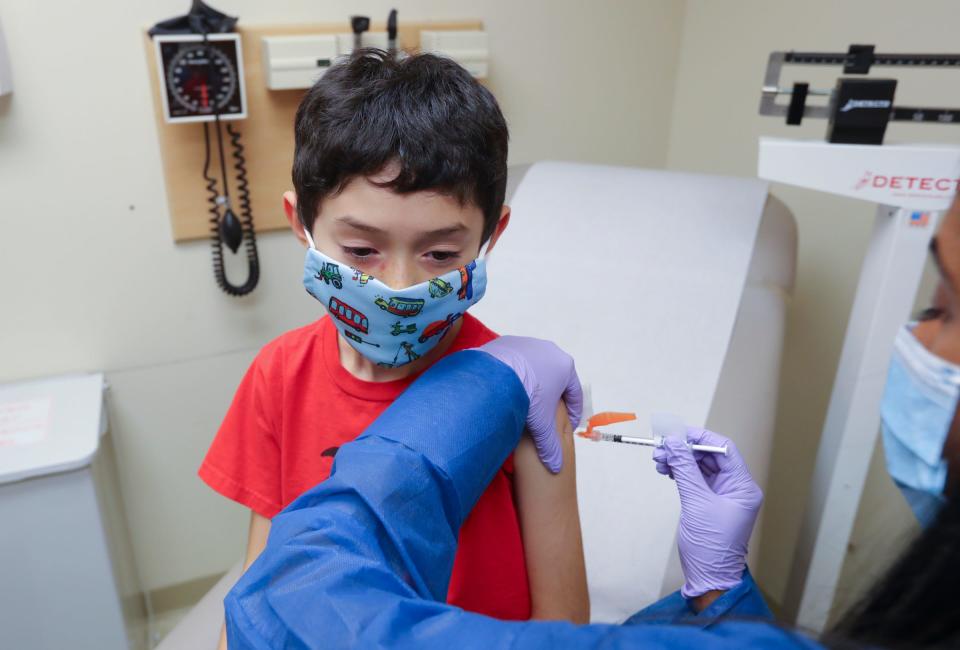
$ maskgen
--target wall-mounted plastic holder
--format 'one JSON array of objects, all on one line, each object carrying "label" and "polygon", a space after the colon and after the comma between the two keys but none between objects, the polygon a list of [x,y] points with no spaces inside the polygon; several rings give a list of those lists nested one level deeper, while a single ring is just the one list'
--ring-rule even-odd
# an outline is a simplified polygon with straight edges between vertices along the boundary
[{"label": "wall-mounted plastic holder", "polygon": [[420,34],[420,51],[439,54],[449,57],[469,71],[474,77],[482,79],[488,77],[488,68],[489,52],[486,32],[481,30],[443,31],[434,31],[422,30]]},{"label": "wall-mounted plastic holder", "polygon": [[277,90],[309,88],[335,61],[339,55],[338,40],[336,35],[311,35],[269,36],[262,38],[262,62],[267,89]]},{"label": "wall-mounted plastic holder", "polygon": [[[267,88],[271,90],[300,89],[309,88],[338,58],[350,55],[354,49],[355,35],[351,33],[302,35],[286,36],[267,36],[262,38],[263,69],[267,72],[265,77]],[[361,47],[372,47],[386,50],[389,46],[387,32],[364,32],[361,36]]]}]

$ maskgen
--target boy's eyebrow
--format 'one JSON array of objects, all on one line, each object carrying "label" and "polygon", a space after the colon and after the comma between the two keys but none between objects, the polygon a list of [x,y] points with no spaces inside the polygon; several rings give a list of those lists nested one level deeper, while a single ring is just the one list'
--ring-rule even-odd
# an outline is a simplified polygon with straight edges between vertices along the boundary
[{"label": "boy's eyebrow", "polygon": [[[468,227],[462,223],[457,224],[424,232],[420,234],[419,238],[423,240],[440,238],[468,231]],[[384,230],[363,222],[350,215],[344,215],[334,218],[335,223],[336,222],[361,231],[382,234],[386,232]]]},{"label": "boy's eyebrow", "polygon": [[334,221],[338,222],[358,230],[373,233],[383,233],[386,231],[371,225],[367,224],[356,219],[350,215],[344,215],[335,218]]},{"label": "boy's eyebrow", "polygon": [[458,223],[458,224],[425,232],[421,234],[421,239],[433,239],[461,233],[469,230],[466,225],[462,223]]}]

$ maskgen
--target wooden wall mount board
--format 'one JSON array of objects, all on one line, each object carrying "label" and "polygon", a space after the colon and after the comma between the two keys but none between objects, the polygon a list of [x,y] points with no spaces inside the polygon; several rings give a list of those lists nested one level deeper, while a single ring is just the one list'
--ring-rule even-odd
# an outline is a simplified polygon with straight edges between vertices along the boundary
[{"label": "wooden wall mount board", "polygon": [[[233,160],[225,127],[229,123],[241,132],[256,230],[260,232],[288,228],[280,197],[285,190],[292,189],[291,170],[293,155],[293,120],[305,89],[273,91],[267,89],[261,59],[261,38],[265,36],[350,33],[349,23],[337,23],[290,25],[239,25],[237,31],[241,36],[246,83],[248,119],[224,121],[224,152],[227,158],[230,188],[234,210],[240,215],[235,181],[231,172]],[[203,124],[168,124],[164,121],[154,45],[145,31],[144,40],[173,236],[176,242],[208,238],[210,233],[207,195],[202,175],[204,156]],[[401,22],[398,31],[399,47],[408,51],[419,50],[421,30],[481,30],[484,26],[477,20],[435,22],[423,21]],[[213,175],[219,178],[215,131],[211,122],[212,165]],[[371,23],[371,31],[385,31],[385,21]]]}]

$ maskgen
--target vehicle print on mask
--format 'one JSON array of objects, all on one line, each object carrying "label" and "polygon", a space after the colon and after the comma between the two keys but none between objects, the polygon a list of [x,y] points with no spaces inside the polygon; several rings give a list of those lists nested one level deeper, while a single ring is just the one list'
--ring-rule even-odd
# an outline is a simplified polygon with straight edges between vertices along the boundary
[{"label": "vehicle print on mask", "polygon": [[460,312],[455,314],[448,314],[445,320],[436,321],[425,327],[418,340],[421,344],[433,337],[438,335],[441,340],[453,325],[462,315]]},{"label": "vehicle print on mask", "polygon": [[367,316],[335,297],[331,297],[328,304],[328,312],[335,318],[350,327],[362,333],[368,333],[369,329],[369,322]]},{"label": "vehicle print on mask", "polygon": [[401,298],[392,297],[389,301],[385,300],[381,297],[377,297],[375,303],[378,307],[392,314],[402,317],[410,317],[418,315],[421,311],[425,303],[424,299]]},{"label": "vehicle print on mask", "polygon": [[473,272],[476,267],[476,261],[473,261],[468,264],[459,268],[461,282],[461,286],[457,295],[459,300],[473,299]]},{"label": "vehicle print on mask", "polygon": [[315,275],[315,279],[321,280],[327,284],[331,284],[338,289],[342,289],[342,278],[338,266],[333,263],[325,262],[320,270]]},{"label": "vehicle print on mask", "polygon": [[348,338],[358,343],[370,345],[376,347],[381,347],[380,344],[370,342],[363,339],[359,336],[349,331],[344,331],[344,335]]},{"label": "vehicle print on mask", "polygon": [[[393,367],[405,365],[414,361],[420,358],[420,355],[415,352],[412,345],[408,342],[402,342],[393,361]],[[400,361],[399,358],[402,352],[406,355],[406,361]]]},{"label": "vehicle print on mask", "polygon": [[357,282],[358,286],[362,287],[366,285],[373,276],[369,274],[363,272],[358,269],[351,267],[354,272],[352,279],[353,281]]},{"label": "vehicle print on mask", "polygon": [[415,323],[411,323],[406,326],[402,325],[401,321],[398,321],[392,324],[391,334],[394,336],[398,336],[404,334],[414,334],[417,330],[417,326]]},{"label": "vehicle print on mask", "polygon": [[430,280],[429,285],[429,293],[432,298],[441,298],[452,292],[453,287],[450,283],[440,277]]}]

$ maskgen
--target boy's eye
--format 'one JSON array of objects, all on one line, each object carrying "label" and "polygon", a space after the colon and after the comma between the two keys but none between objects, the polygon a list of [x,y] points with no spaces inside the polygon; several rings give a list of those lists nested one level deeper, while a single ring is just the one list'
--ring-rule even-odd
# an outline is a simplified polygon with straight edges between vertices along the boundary
[{"label": "boy's eye", "polygon": [[342,247],[345,254],[355,259],[362,260],[367,259],[376,252],[374,249],[367,247]]},{"label": "boy's eye", "polygon": [[426,254],[431,261],[440,263],[449,262],[458,258],[460,253],[457,251],[432,251]]}]

